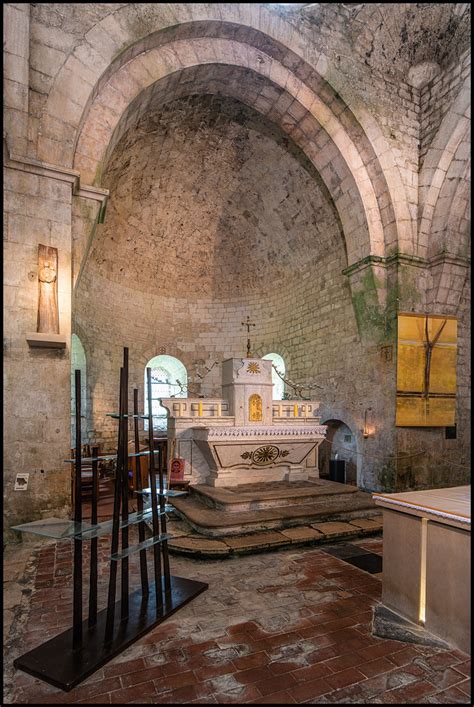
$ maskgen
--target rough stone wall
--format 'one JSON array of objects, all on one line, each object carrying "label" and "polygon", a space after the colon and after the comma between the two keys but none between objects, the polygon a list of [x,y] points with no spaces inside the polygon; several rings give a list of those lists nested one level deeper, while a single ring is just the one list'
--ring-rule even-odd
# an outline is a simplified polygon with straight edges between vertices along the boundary
[{"label": "rough stone wall", "polygon": [[[37,243],[49,243],[60,247],[61,333],[70,333],[70,283],[81,278],[73,309],[77,313],[74,328],[84,344],[90,369],[91,436],[111,441],[115,423],[101,414],[117,407],[117,377],[123,345],[128,343],[134,367],[132,382],[141,387],[144,366],[161,348],[183,359],[189,370],[244,348],[240,323],[250,311],[261,324],[256,353],[281,352],[295,378],[323,377],[324,416],[342,420],[360,436],[365,407],[372,407],[376,432],[366,440],[358,439],[362,486],[383,488],[465,480],[464,461],[468,452],[468,390],[469,295],[467,282],[469,146],[467,106],[457,111],[469,70],[469,5],[460,3],[312,4],[302,10],[262,4],[61,3],[20,4],[5,6],[5,140],[15,159],[7,164],[5,301],[6,435],[5,480],[8,495],[16,471],[30,472],[30,492],[13,495],[7,512],[19,520],[47,513],[56,504],[61,513],[68,498],[58,470],[69,450],[70,354],[28,350],[25,339],[36,313],[37,285],[35,278]],[[136,97],[138,114],[148,109],[147,83],[158,82],[153,115],[179,94],[223,93],[227,76],[235,97],[267,116],[251,142],[240,140],[239,127],[208,126],[206,136],[211,141],[218,163],[229,172],[229,155],[250,154],[261,163],[273,158],[272,171],[285,176],[294,187],[289,201],[264,172],[253,189],[230,195],[231,213],[220,180],[207,186],[212,199],[221,196],[220,242],[209,240],[212,223],[207,213],[191,233],[168,213],[167,236],[178,233],[196,247],[209,270],[198,277],[204,291],[195,292],[196,262],[188,262],[186,278],[176,277],[179,262],[165,238],[161,247],[167,258],[155,257],[156,273],[162,261],[169,292],[156,289],[159,278],[141,290],[142,269],[124,284],[135,249],[149,253],[160,227],[137,238],[144,216],[137,212],[121,262],[109,261],[104,273],[89,260],[91,243],[113,243],[110,225],[119,209],[120,179],[109,170],[111,201],[105,224],[97,223],[101,195],[90,184],[105,187],[100,162],[113,132],[105,123],[112,117],[136,128],[136,117],[126,107]],[[458,440],[444,440],[441,430],[394,430],[396,310],[413,308],[459,315]],[[182,162],[183,183],[148,185],[160,204],[160,194],[180,213],[189,193],[198,201],[198,180],[191,185],[182,149],[169,157]],[[129,142],[134,195],[139,204],[151,199],[140,171],[139,135]],[[412,84],[412,69],[422,62],[438,62],[442,71],[421,91]],[[406,453],[430,450],[407,471]],[[92,114],[100,116],[92,135],[80,131]],[[216,368],[205,382],[211,393],[219,384]],[[162,49],[159,63],[146,64],[158,44]],[[218,267],[205,255],[218,244]],[[275,121],[288,135],[270,136]],[[349,271],[343,241],[352,245]],[[309,232],[320,247],[313,259]],[[52,478],[46,485],[35,481],[37,473]],[[215,167],[208,159],[200,167],[209,174]],[[113,139],[107,157],[117,160]],[[257,252],[261,268],[248,255]],[[249,206],[236,209],[238,198]],[[299,148],[314,162],[311,168]],[[433,261],[409,259],[415,254]],[[379,240],[369,240],[379,227]],[[113,117],[117,104],[124,112]],[[101,360],[100,372],[91,362]]]},{"label": "rough stone wall", "polygon": [[[5,420],[4,425],[4,491],[8,501],[7,516],[19,522],[30,520],[34,515],[67,512],[70,501],[70,470],[63,462],[69,455],[70,421],[70,366],[68,350],[29,349],[26,339],[27,333],[36,332],[38,291],[38,242],[58,248],[58,304],[60,316],[60,333],[68,337],[71,333],[71,185],[8,167],[5,171],[4,198],[4,364],[5,368],[4,389]],[[30,474],[27,491],[13,491],[16,474],[21,471]]]},{"label": "rough stone wall", "polygon": [[471,54],[467,49],[460,58],[444,70],[440,70],[438,74],[420,90],[421,101],[420,124],[420,166],[422,166],[427,152],[441,124],[442,120],[449,110],[466,80],[470,76]]}]

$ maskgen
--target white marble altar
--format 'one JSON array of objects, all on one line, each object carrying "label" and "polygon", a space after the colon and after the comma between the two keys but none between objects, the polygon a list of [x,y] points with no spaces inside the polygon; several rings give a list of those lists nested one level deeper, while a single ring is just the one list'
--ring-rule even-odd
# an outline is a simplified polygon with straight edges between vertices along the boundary
[{"label": "white marble altar", "polygon": [[327,427],[320,424],[318,401],[296,400],[272,401],[272,361],[256,358],[233,358],[222,362],[222,398],[172,398],[162,399],[161,403],[168,411],[168,442],[169,456],[176,455],[185,459],[185,476],[193,483],[204,483],[214,486],[232,486],[254,482],[291,480],[299,481],[318,476],[317,449],[325,437]]}]

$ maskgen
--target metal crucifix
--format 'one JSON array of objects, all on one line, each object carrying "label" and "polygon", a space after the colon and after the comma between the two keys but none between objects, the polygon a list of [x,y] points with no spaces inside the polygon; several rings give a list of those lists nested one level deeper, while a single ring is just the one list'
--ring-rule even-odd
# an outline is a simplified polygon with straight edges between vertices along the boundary
[{"label": "metal crucifix", "polygon": [[250,318],[251,317],[247,316],[247,321],[242,323],[241,325],[247,327],[247,332],[248,336],[247,341],[247,352],[246,356],[247,358],[251,358],[252,357],[250,341],[250,327],[252,326],[256,326],[256,324],[250,322]]},{"label": "metal crucifix", "polygon": [[426,314],[425,321],[425,335],[426,341],[424,345],[425,351],[424,381],[422,397],[425,399],[427,406],[430,392],[430,380],[431,364],[433,349],[440,337],[447,322],[447,318],[443,321],[440,328],[431,341],[429,337],[429,316]]}]

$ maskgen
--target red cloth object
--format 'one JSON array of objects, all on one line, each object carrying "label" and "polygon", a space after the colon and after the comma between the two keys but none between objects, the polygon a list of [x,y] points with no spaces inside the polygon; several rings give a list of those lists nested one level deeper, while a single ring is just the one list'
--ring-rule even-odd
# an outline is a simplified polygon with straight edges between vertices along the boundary
[{"label": "red cloth object", "polygon": [[184,479],[185,460],[182,458],[175,458],[171,460],[171,466],[170,481],[173,482],[183,481]]}]

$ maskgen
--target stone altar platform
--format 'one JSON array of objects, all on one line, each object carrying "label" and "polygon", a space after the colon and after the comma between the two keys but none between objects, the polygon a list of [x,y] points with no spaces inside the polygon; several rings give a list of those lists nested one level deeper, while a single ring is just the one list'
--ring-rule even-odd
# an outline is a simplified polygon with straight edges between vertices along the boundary
[{"label": "stone altar platform", "polygon": [[276,482],[270,486],[266,484],[249,484],[228,488],[215,488],[205,485],[191,486],[189,497],[172,499],[177,514],[184,522],[183,537],[175,539],[170,545],[170,549],[188,551],[206,555],[227,555],[232,550],[254,552],[286,545],[326,542],[341,538],[354,537],[381,532],[381,516],[372,499],[371,494],[360,491],[355,487],[319,479],[300,482]]}]

